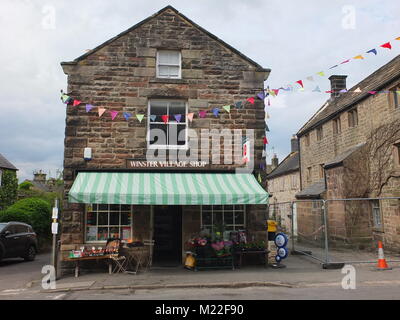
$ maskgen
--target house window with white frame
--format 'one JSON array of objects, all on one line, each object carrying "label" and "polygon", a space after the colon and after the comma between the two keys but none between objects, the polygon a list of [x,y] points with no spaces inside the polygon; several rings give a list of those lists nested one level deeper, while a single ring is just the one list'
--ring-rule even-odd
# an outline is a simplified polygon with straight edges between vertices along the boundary
[{"label": "house window with white frame", "polygon": [[150,100],[148,107],[148,148],[156,148],[177,149],[186,148],[187,144],[187,105],[186,101],[178,100]]},{"label": "house window with white frame", "polygon": [[85,223],[86,221],[85,238],[86,242],[105,242],[109,238],[119,238],[124,241],[131,239],[132,235],[132,205],[100,204],[92,204],[86,206],[86,216]]},{"label": "house window with white frame", "polygon": [[382,226],[382,221],[381,216],[380,205],[379,200],[373,200],[372,203],[372,211],[374,227],[377,228],[381,228]]},{"label": "house window with white frame", "polygon": [[163,50],[158,50],[157,53],[157,61],[156,72],[157,78],[181,79],[181,51]]},{"label": "house window with white frame", "polygon": [[211,233],[213,229],[217,229],[221,226],[224,226],[224,230],[227,231],[240,230],[244,229],[246,224],[245,221],[245,205],[203,205],[201,212],[201,225],[202,229],[208,229]]}]

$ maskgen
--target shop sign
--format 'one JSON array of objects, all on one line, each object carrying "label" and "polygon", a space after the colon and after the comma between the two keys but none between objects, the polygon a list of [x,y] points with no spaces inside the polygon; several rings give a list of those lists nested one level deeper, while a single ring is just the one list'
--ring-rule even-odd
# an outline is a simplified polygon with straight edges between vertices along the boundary
[{"label": "shop sign", "polygon": [[209,164],[205,161],[149,161],[143,160],[145,161],[127,159],[127,167],[130,168],[204,168]]}]

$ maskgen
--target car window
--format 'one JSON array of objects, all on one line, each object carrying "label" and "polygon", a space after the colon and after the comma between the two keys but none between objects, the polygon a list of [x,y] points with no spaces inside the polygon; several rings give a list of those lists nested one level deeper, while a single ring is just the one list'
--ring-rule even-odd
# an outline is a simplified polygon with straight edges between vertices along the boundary
[{"label": "car window", "polygon": [[15,234],[16,232],[15,226],[13,225],[8,226],[7,229],[6,227],[4,231],[7,232],[8,230],[11,234]]},{"label": "car window", "polygon": [[3,223],[0,223],[0,232],[5,228],[7,224]]},{"label": "car window", "polygon": [[15,228],[15,233],[27,233],[28,231],[27,226],[21,225],[16,225],[14,226]]}]

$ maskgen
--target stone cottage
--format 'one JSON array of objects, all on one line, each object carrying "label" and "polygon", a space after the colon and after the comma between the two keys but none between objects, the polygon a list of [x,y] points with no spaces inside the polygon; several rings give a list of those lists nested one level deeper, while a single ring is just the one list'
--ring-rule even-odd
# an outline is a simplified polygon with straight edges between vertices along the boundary
[{"label": "stone cottage", "polygon": [[[265,125],[264,100],[245,101],[264,89],[264,83],[270,72],[198,25],[172,7],[167,7],[74,60],[60,63],[68,79],[68,96],[96,107],[87,113],[85,105],[67,106],[66,117],[64,166],[65,199],[62,220],[61,249],[63,256],[70,250],[81,246],[102,245],[108,237],[120,237],[125,241],[155,239],[154,257],[156,262],[166,260],[181,261],[185,251],[185,244],[191,236],[205,228],[214,229],[223,226],[225,231],[246,229],[251,238],[265,238],[265,217],[268,195],[254,178],[254,170],[234,174],[237,169],[245,169],[250,166],[242,161],[242,148],[245,144],[253,153],[254,168],[258,168],[262,155]],[[211,130],[232,134],[232,139],[221,139],[220,147],[212,146],[213,137],[207,133]],[[181,161],[189,153],[201,152],[202,157],[196,160]],[[97,107],[119,113],[113,120],[108,112],[99,117]],[[235,147],[232,140],[240,141],[240,154],[229,158]],[[250,132],[252,144],[242,143]],[[201,143],[190,144],[201,136]]]},{"label": "stone cottage", "polygon": [[[395,198],[400,196],[400,98],[399,94],[400,78],[400,55],[370,75],[345,93],[340,93],[346,86],[346,76],[334,75],[329,78],[331,82],[331,97],[321,108],[297,133],[300,143],[301,190],[297,195],[298,200],[317,199],[374,198],[366,201],[328,201],[328,223],[330,240],[339,244],[364,244],[360,247],[371,247],[376,244],[376,240],[383,240],[387,249],[400,249],[400,200]],[[309,208],[298,208],[299,218],[299,230],[306,234],[313,233],[311,214],[317,203],[302,203]],[[316,216],[320,214],[320,210],[316,210]],[[390,197],[395,199],[379,200]]]}]

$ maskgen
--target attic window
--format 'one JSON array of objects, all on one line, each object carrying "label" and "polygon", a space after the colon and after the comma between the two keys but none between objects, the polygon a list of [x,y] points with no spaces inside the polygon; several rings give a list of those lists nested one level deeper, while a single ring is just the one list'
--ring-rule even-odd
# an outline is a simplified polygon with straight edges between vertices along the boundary
[{"label": "attic window", "polygon": [[161,50],[157,51],[157,78],[181,79],[181,51]]},{"label": "attic window", "polygon": [[358,114],[357,109],[354,109],[348,112],[348,123],[349,127],[356,127],[358,124]]}]

